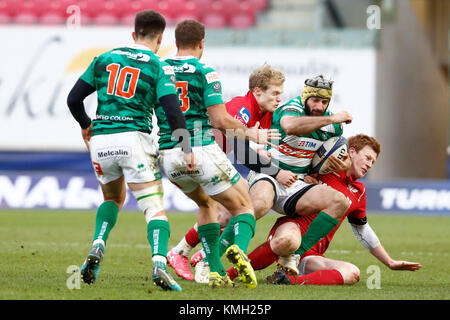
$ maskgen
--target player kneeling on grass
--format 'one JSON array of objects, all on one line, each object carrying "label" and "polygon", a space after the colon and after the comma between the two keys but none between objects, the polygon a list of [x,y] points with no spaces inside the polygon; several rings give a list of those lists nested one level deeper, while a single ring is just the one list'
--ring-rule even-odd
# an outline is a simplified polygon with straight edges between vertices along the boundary
[{"label": "player kneeling on grass", "polygon": [[[96,58],[77,82],[69,94],[67,102],[71,112],[82,128],[82,135],[90,152],[93,165],[105,200],[97,210],[93,245],[81,270],[83,281],[91,285],[97,278],[110,232],[116,223],[118,215],[126,196],[125,181],[137,200],[139,207],[144,213],[147,224],[148,240],[152,249],[152,258],[154,265],[152,277],[154,283],[164,290],[182,290],[166,269],[168,240],[171,230],[163,207],[163,190],[153,141],[150,135],[151,131],[151,115],[156,105],[162,105],[171,132],[177,129],[186,129],[185,120],[180,110],[173,80],[174,74],[170,67],[153,53],[159,50],[165,25],[165,19],[158,12],[147,10],[138,13],[135,20],[134,45],[111,50]],[[98,105],[95,118],[92,122],[85,112],[83,100],[97,89]],[[179,156],[192,163],[192,153],[187,142],[186,153]],[[190,163],[186,169],[193,169]]]},{"label": "player kneeling on grass", "polygon": [[[174,68],[177,86],[184,114],[191,137],[191,143],[197,162],[195,171],[187,172],[181,159],[181,149],[177,146],[178,142],[173,140],[165,122],[161,120],[159,145],[160,151],[160,163],[168,178],[199,206],[198,217],[198,233],[210,266],[209,286],[214,287],[234,286],[233,282],[229,279],[221,262],[218,250],[220,226],[217,221],[216,201],[222,204],[236,219],[234,243],[226,252],[226,256],[237,268],[239,276],[245,285],[252,288],[257,285],[257,280],[246,255],[248,244],[254,234],[255,220],[252,206],[244,181],[215,141],[211,129],[216,128],[222,131],[231,130],[239,137],[243,138],[247,137],[258,143],[265,143],[269,139],[275,139],[280,135],[274,130],[259,130],[255,128],[247,128],[228,114],[223,103],[221,83],[215,71],[199,61],[203,53],[205,32],[204,25],[194,20],[185,20],[176,25],[175,34],[177,53],[174,58],[165,60]],[[162,113],[157,109],[157,115]],[[263,139],[258,142],[258,136]]]},{"label": "player kneeling on grass", "polygon": [[[310,177],[306,178],[312,182],[325,184],[339,191],[349,199],[351,205],[336,227],[325,237],[301,256],[289,254],[299,247],[303,236],[316,215],[289,217],[283,217],[278,219],[269,234],[268,240],[253,251],[249,256],[253,267],[257,270],[265,268],[281,257],[294,262],[295,267],[288,270],[280,269],[266,279],[269,283],[282,284],[331,285],[353,284],[359,281],[360,275],[359,269],[351,263],[327,258],[324,255],[334,235],[346,216],[355,236],[367,250],[379,260],[393,270],[405,270],[414,271],[421,268],[420,263],[393,260],[384,249],[375,233],[367,222],[366,211],[366,191],[363,183],[356,181],[366,175],[375,162],[380,152],[380,145],[376,139],[362,134],[360,134],[349,138],[349,154],[351,161],[351,168],[345,172],[317,175],[317,179]],[[230,268],[229,272],[234,276],[235,271]]]}]

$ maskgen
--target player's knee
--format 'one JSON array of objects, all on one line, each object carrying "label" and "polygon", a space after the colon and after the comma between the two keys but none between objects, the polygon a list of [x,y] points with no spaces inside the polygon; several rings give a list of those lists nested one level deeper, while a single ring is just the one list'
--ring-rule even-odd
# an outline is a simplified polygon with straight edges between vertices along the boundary
[{"label": "player's knee", "polygon": [[217,204],[214,200],[207,196],[203,198],[197,200],[197,204],[200,208],[201,207],[208,209],[215,210],[217,206]]},{"label": "player's knee", "polygon": [[132,192],[136,199],[138,204],[139,209],[143,212],[147,223],[151,220],[156,218],[161,219],[166,219],[164,207],[163,202],[163,189],[162,184],[156,184],[142,190],[132,191]]},{"label": "player's knee", "polygon": [[360,272],[359,268],[354,265],[350,265],[345,269],[347,269],[345,273],[344,282],[347,285],[352,285],[357,283],[360,279]]},{"label": "player's knee", "polygon": [[282,234],[284,235],[280,235],[273,238],[270,243],[272,250],[276,253],[281,256],[289,254],[297,250],[300,245],[300,240],[293,237],[289,234]]},{"label": "player's knee", "polygon": [[254,210],[256,220],[262,217],[270,210],[272,206],[272,202],[270,199],[264,198],[254,198],[256,199],[252,199],[252,203]]},{"label": "player's knee", "polygon": [[221,227],[225,227],[228,223],[231,218],[231,214],[227,211],[224,209],[216,211],[219,213],[217,215],[219,224]]},{"label": "player's knee", "polygon": [[350,204],[347,198],[340,192],[334,191],[332,196],[331,198],[331,202],[332,210],[330,210],[335,218],[339,219],[343,217],[350,206]]}]

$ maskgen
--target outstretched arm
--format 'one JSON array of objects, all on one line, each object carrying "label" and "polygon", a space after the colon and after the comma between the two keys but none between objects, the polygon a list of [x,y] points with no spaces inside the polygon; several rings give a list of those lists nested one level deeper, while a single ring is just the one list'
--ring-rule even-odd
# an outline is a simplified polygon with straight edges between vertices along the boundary
[{"label": "outstretched arm", "polygon": [[297,117],[288,115],[281,117],[280,124],[284,131],[289,135],[295,135],[299,136],[302,135],[309,134],[323,127],[331,124],[346,123],[351,123],[353,118],[347,111],[341,111],[335,114],[328,116],[307,116]]},{"label": "outstretched arm", "polygon": [[402,270],[415,271],[421,268],[420,264],[416,262],[402,261],[393,260],[389,255],[381,244],[377,236],[373,230],[367,222],[367,218],[359,219],[348,217],[353,232],[355,236],[368,251],[381,262],[392,270]]},{"label": "outstretched arm", "polygon": [[415,271],[421,268],[421,264],[416,262],[402,261],[393,260],[389,255],[381,244],[378,245],[378,246],[370,251],[370,253],[374,256],[380,261],[392,270],[400,270]]}]

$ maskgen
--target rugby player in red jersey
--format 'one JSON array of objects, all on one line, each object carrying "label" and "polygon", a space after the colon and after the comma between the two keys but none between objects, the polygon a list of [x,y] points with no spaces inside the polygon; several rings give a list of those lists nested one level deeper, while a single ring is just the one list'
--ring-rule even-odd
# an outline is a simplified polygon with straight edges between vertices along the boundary
[{"label": "rugby player in red jersey", "polygon": [[[232,99],[225,104],[228,113],[238,120],[246,127],[256,127],[262,129],[271,129],[272,115],[281,102],[281,96],[283,92],[283,86],[285,78],[282,72],[273,68],[269,64],[265,64],[254,70],[249,77],[249,90],[245,96],[239,96]],[[168,252],[168,257],[169,265],[173,267],[177,274],[181,277],[188,280],[195,280],[189,266],[188,259],[190,251],[194,247],[200,242],[197,230],[197,224],[195,224],[186,234],[177,245]],[[225,136],[220,131],[215,131],[215,140],[222,148],[225,153],[229,153],[234,150],[234,154],[236,161],[249,166],[248,160],[249,158],[244,146],[246,142],[236,139],[229,144],[230,138]],[[275,178],[282,184],[288,186],[293,183],[297,179],[296,175],[289,171],[271,167],[274,171],[271,175]],[[219,222],[222,228],[226,226],[231,216],[225,209],[219,206],[218,214]],[[259,155],[268,160],[270,159],[270,153],[263,149],[257,151]],[[194,265],[203,258],[199,252],[191,262]],[[210,273],[205,270],[197,272],[203,274],[207,277]],[[197,281],[208,283],[206,278]],[[253,170],[259,170],[254,167],[248,167]],[[257,149],[257,145],[252,147]]]},{"label": "rugby player in red jersey", "polygon": [[[311,177],[309,182],[317,182],[328,185],[344,194],[350,202],[350,207],[335,228],[314,246],[300,257],[292,253],[300,246],[302,237],[317,214],[291,217],[283,216],[277,220],[270,232],[267,241],[258,247],[248,255],[254,270],[260,270],[267,267],[277,260],[284,266],[266,279],[269,283],[282,284],[327,285],[333,285],[354,284],[360,280],[360,271],[356,266],[349,262],[326,258],[324,255],[334,235],[346,217],[350,224],[354,235],[369,252],[392,270],[405,270],[414,271],[420,269],[421,265],[415,262],[399,261],[392,259],[383,247],[374,231],[367,222],[366,211],[366,191],[363,183],[356,181],[365,176],[375,162],[380,152],[380,144],[375,138],[360,134],[349,138],[349,155],[352,163],[349,170],[342,172],[336,172],[318,176],[317,181]],[[236,276],[236,270],[232,268],[227,271],[232,279]]]}]

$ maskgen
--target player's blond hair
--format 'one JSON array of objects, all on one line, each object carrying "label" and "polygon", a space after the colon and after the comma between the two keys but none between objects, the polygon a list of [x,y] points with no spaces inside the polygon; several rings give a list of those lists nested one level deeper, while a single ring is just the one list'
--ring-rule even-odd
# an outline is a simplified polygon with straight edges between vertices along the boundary
[{"label": "player's blond hair", "polygon": [[349,138],[348,139],[349,147],[353,147],[354,148],[356,152],[358,152],[366,146],[368,146],[372,148],[377,155],[377,158],[381,150],[381,146],[379,142],[373,137],[363,134],[358,134]]},{"label": "player's blond hair", "polygon": [[284,83],[285,79],[283,72],[272,67],[265,62],[262,66],[254,70],[251,74],[249,78],[249,90],[253,90],[257,87],[264,91],[268,89],[269,85],[281,85]]}]

